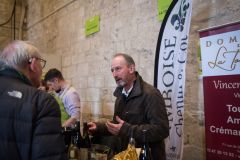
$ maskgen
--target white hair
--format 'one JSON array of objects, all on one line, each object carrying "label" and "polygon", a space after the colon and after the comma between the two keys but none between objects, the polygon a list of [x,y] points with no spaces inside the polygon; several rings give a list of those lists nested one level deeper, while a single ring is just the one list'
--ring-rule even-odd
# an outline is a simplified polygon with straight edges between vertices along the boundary
[{"label": "white hair", "polygon": [[38,49],[30,43],[31,42],[25,41],[15,40],[7,45],[0,54],[0,69],[3,68],[12,68],[18,70],[25,70],[28,64],[29,64],[29,60],[32,58],[38,58],[39,54]]}]

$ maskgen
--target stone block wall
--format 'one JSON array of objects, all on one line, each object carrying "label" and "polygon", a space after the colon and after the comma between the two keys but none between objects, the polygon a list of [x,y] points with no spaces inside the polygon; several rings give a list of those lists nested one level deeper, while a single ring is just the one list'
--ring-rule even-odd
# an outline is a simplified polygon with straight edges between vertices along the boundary
[{"label": "stone block wall", "polygon": [[[115,99],[113,95],[116,85],[110,70],[110,65],[113,55],[120,52],[130,54],[134,59],[136,63],[136,69],[147,83],[153,84],[155,52],[158,36],[162,21],[158,23],[157,0],[50,0],[28,0],[27,31],[28,40],[32,42],[38,47],[41,52],[49,54],[56,54],[62,56],[62,71],[65,78],[79,91],[81,98],[81,103],[82,119],[85,121],[97,121],[104,122],[111,119],[113,114],[113,108]],[[187,57],[186,73],[184,127],[184,143],[183,160],[205,160],[205,134],[204,113],[203,90],[202,80],[198,80],[197,69],[197,43],[199,40],[198,30],[236,21],[240,20],[239,0],[193,0],[193,6]],[[89,36],[85,37],[85,21],[96,14],[100,14],[100,31]]]},{"label": "stone block wall", "polygon": [[[0,26],[0,48],[1,48],[13,40],[14,40],[14,18],[12,18],[12,21],[10,21],[6,24],[2,26]],[[0,25],[7,22],[10,18],[12,14],[15,0],[0,0]],[[16,8],[15,27],[15,39],[19,39],[19,29],[21,13],[22,9],[21,6],[22,4],[17,0],[16,3]],[[24,40],[26,40],[26,30],[24,30],[24,26],[23,25],[22,38]]]}]

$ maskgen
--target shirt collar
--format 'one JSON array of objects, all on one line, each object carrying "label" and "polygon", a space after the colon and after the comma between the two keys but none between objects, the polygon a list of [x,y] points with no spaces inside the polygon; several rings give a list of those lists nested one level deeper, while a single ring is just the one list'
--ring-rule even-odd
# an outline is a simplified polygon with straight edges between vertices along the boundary
[{"label": "shirt collar", "polygon": [[66,85],[61,88],[61,91],[56,95],[59,97],[62,95],[69,86],[71,84],[68,84]]},{"label": "shirt collar", "polygon": [[122,92],[122,94],[126,95],[126,97],[128,97],[133,88],[133,85],[128,91],[127,93],[123,87]]}]

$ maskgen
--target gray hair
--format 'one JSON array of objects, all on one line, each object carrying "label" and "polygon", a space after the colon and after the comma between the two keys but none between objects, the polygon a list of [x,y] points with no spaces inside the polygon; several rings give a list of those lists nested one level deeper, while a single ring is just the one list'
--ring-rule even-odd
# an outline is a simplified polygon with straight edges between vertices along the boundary
[{"label": "gray hair", "polygon": [[133,59],[130,55],[122,53],[117,53],[119,54],[114,55],[114,59],[115,58],[119,56],[123,56],[125,60],[128,67],[132,65],[136,66],[135,65],[135,63]]},{"label": "gray hair", "polygon": [[30,43],[31,42],[25,41],[16,40],[5,46],[5,47],[1,53],[0,54],[0,69],[5,68],[12,68],[21,71],[21,70],[25,70],[28,64],[29,64],[29,60],[32,58],[37,58],[39,55],[38,49]]}]

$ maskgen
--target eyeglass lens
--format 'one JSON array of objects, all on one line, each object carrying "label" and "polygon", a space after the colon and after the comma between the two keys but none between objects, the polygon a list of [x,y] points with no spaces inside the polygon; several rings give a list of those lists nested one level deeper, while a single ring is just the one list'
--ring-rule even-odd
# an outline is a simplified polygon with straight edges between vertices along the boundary
[{"label": "eyeglass lens", "polygon": [[41,60],[41,65],[43,69],[45,66],[45,61]]}]

